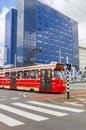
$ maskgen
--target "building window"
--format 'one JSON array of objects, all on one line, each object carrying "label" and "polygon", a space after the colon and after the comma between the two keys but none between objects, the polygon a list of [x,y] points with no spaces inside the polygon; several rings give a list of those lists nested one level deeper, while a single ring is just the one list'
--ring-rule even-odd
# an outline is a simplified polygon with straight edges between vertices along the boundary
[{"label": "building window", "polygon": [[41,28],[37,28],[38,31],[42,31],[42,29]]},{"label": "building window", "polygon": [[38,19],[42,19],[42,17],[38,16]]},{"label": "building window", "polygon": [[37,35],[40,37],[42,37],[42,35],[40,34]]},{"label": "building window", "polygon": [[43,42],[39,40],[36,42],[41,43]]}]

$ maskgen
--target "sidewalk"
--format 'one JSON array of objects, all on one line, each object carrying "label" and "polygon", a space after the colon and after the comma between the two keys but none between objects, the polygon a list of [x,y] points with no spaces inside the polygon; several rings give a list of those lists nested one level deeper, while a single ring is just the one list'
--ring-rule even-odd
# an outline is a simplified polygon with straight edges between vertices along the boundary
[{"label": "sidewalk", "polygon": [[33,100],[42,101],[46,101],[51,102],[56,104],[59,103],[63,104],[64,103],[68,105],[73,105],[79,107],[86,107],[86,91],[78,91],[76,92],[70,92],[70,97],[68,100],[67,96],[67,93],[61,94],[51,94],[47,93],[49,94],[45,94],[39,95],[31,96],[29,97]]},{"label": "sidewalk", "polygon": [[[49,94],[42,93],[41,95],[37,95],[33,96],[35,95],[31,96],[30,97],[30,98],[38,100],[48,100],[46,99],[56,100],[57,98],[57,100],[61,98],[61,99],[65,99],[63,98],[67,99],[67,93],[61,94],[53,94],[49,93],[51,94],[47,93]],[[82,92],[78,91],[80,92],[70,92],[70,98],[73,97],[86,96],[86,91],[80,91]]]},{"label": "sidewalk", "polygon": [[70,96],[69,97],[71,98],[68,99],[67,97],[67,93],[58,95],[56,97],[52,97],[49,99],[53,100],[57,100],[57,101],[61,100],[65,101],[63,100],[71,101],[76,99],[77,98],[81,97],[84,98],[82,97],[86,98],[86,91],[79,91],[75,92],[70,92]]},{"label": "sidewalk", "polygon": [[67,93],[62,95],[60,95],[54,98],[53,96],[51,99],[47,99],[47,101],[57,104],[57,103],[64,104],[68,105],[69,107],[69,105],[75,107],[82,107],[86,108],[86,91],[82,91],[84,92],[74,92],[70,93],[70,96],[68,100],[67,95]]}]

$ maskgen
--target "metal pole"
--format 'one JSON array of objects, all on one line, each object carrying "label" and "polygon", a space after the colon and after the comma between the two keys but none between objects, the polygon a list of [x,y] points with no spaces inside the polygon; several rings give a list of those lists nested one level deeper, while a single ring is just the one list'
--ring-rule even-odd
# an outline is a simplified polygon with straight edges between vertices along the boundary
[{"label": "metal pole", "polygon": [[14,56],[14,67],[16,67],[16,53]]},{"label": "metal pole", "polygon": [[61,64],[61,49],[59,49],[59,61]]},{"label": "metal pole", "polygon": [[69,70],[67,68],[66,72],[67,70],[67,78],[66,76],[67,82],[66,84],[67,88],[67,98],[69,99],[70,98],[70,94],[69,85]]},{"label": "metal pole", "polygon": [[68,56],[66,56],[66,63],[68,63]]}]

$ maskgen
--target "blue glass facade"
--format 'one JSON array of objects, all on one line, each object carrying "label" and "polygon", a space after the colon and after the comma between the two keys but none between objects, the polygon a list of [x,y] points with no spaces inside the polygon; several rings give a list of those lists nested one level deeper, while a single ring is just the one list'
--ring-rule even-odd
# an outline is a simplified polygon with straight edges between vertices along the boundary
[{"label": "blue glass facade", "polygon": [[[42,64],[53,62],[51,61],[55,61],[59,62],[60,61],[64,63],[65,65],[67,57],[70,64],[71,62],[73,66],[79,67],[79,62],[78,43],[78,31],[77,22],[74,21],[57,11],[43,4],[36,0],[30,0],[24,1],[26,0],[20,0],[22,1],[17,0],[18,20],[17,40],[17,66],[25,66],[31,63],[32,60],[32,63],[44,63]],[[38,50],[40,50],[41,49],[40,53]],[[32,53],[33,51],[33,55]]]},{"label": "blue glass facade", "polygon": [[14,67],[15,66],[14,63],[15,65],[14,61],[15,63],[16,49],[17,35],[17,10],[13,9],[11,9],[6,15],[6,21],[5,26],[6,24],[5,33],[5,50],[6,48],[5,55],[5,67]]},{"label": "blue glass facade", "polygon": [[[35,49],[36,45],[36,0],[17,0],[17,2],[16,7],[18,11],[17,24],[18,25],[17,28],[17,66],[25,66],[29,64],[28,59],[29,61],[29,56],[31,53],[34,47]],[[36,57],[34,56],[32,56],[30,60],[33,61],[35,61]]]}]

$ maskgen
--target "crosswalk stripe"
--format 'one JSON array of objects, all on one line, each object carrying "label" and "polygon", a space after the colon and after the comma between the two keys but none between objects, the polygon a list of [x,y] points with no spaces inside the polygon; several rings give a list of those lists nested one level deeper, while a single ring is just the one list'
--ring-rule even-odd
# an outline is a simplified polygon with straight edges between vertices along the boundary
[{"label": "crosswalk stripe", "polygon": [[6,100],[4,99],[0,99],[0,101]]},{"label": "crosswalk stripe", "polygon": [[27,103],[36,104],[34,105],[39,105],[47,107],[51,107],[52,108],[64,110],[73,112],[77,112],[77,113],[85,111],[85,110],[73,108],[67,107],[56,105],[49,104],[35,101],[27,101]]},{"label": "crosswalk stripe", "polygon": [[24,117],[30,119],[37,121],[47,120],[49,118],[47,118],[43,116],[41,116],[27,112],[20,110],[12,107],[6,106],[8,105],[1,104],[0,107],[2,109],[16,114]]},{"label": "crosswalk stripe", "polygon": [[48,114],[61,117],[62,116],[68,115],[68,114],[60,112],[55,111],[42,108],[33,106],[31,105],[24,104],[22,103],[17,102],[15,103],[11,103],[14,105],[18,106],[29,109],[37,111]]},{"label": "crosswalk stripe", "polygon": [[1,98],[8,98],[5,96],[1,96]]},{"label": "crosswalk stripe", "polygon": [[15,100],[20,98],[14,97],[9,99]]},{"label": "crosswalk stripe", "polygon": [[0,122],[1,122],[7,125],[12,127],[15,126],[21,125],[24,124],[24,123],[10,117],[0,113]]}]

